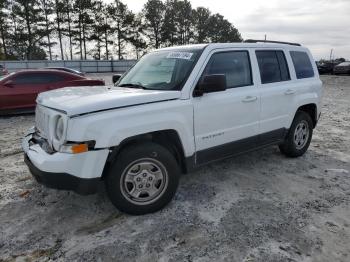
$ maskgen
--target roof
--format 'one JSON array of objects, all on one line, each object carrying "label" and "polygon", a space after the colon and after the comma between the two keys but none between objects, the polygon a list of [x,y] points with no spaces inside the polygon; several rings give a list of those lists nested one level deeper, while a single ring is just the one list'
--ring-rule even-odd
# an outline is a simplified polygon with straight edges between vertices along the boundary
[{"label": "roof", "polygon": [[38,73],[53,72],[64,73],[66,72],[54,69],[22,69],[16,72],[34,73]]},{"label": "roof", "polygon": [[23,69],[13,73],[19,73],[51,73],[62,74],[69,75],[77,77],[80,75],[76,74],[66,71],[54,69]]}]

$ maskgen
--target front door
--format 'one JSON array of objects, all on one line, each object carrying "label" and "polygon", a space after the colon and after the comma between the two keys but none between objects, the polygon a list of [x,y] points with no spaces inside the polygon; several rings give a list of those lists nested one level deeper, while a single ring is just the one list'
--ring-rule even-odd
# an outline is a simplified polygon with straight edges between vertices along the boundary
[{"label": "front door", "polygon": [[196,151],[196,164],[203,164],[210,161],[226,157],[248,149],[256,144],[259,127],[260,99],[257,88],[253,82],[253,78],[250,54],[248,50],[231,50],[233,51],[217,52],[212,53],[202,75],[223,74],[226,76],[227,90],[213,93],[207,93],[202,96],[193,98],[194,108],[194,127]]}]

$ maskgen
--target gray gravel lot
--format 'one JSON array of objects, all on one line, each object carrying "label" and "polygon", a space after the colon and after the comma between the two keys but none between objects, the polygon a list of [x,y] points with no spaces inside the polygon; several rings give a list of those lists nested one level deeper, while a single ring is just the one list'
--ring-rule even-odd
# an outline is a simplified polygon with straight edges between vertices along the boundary
[{"label": "gray gravel lot", "polygon": [[[277,147],[271,147],[212,164],[183,177],[176,198],[163,210],[153,214],[136,217],[120,213],[111,205],[102,186],[97,195],[81,196],[70,192],[48,189],[37,184],[30,175],[24,163],[20,145],[21,138],[29,127],[33,125],[33,115],[0,117],[0,261],[47,261],[51,260],[70,261],[255,261],[350,261],[350,76],[322,76],[325,87],[324,107],[321,120],[315,131],[309,151],[301,158],[289,159],[281,155]],[[93,75],[105,78],[110,79],[110,75]]]}]

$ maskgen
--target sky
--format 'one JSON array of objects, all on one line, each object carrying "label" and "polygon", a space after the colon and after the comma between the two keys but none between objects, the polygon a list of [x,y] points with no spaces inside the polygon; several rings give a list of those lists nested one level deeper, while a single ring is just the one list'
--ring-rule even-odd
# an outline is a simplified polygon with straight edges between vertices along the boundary
[{"label": "sky", "polygon": [[[246,0],[190,0],[193,8],[200,6],[207,7],[214,13],[220,13],[234,25],[240,32],[244,39],[264,39],[265,33],[268,40],[296,42],[300,43],[310,49],[315,59],[325,58],[329,58],[332,48],[334,58],[343,57],[350,61],[350,0]],[[122,0],[132,11],[137,12],[141,11],[146,0]],[[113,0],[103,0],[110,3]]]}]

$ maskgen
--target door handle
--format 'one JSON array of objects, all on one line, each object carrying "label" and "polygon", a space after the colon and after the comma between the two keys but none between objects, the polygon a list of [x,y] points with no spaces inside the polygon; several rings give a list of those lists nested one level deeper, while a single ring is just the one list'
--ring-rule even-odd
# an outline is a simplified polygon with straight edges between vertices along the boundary
[{"label": "door handle", "polygon": [[295,90],[291,89],[287,89],[285,92],[285,95],[290,95],[295,93]]},{"label": "door handle", "polygon": [[247,96],[241,101],[244,102],[253,102],[257,100],[257,97],[255,96]]}]

